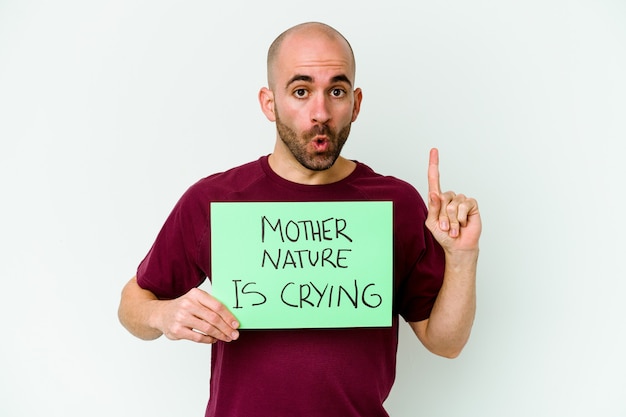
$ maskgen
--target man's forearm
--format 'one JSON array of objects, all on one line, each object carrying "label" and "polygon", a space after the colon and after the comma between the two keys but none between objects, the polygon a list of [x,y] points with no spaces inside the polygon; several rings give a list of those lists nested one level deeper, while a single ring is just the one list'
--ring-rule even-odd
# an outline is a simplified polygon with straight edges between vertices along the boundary
[{"label": "man's forearm", "polygon": [[429,319],[423,322],[411,324],[416,333],[424,345],[435,354],[451,358],[458,356],[469,339],[474,319],[476,308],[476,275],[478,252],[473,253],[466,253],[461,256],[447,256],[443,283]]},{"label": "man's forearm", "polygon": [[162,336],[162,331],[150,326],[150,317],[158,301],[157,297],[152,293],[139,287],[134,276],[126,285],[123,290],[118,311],[118,316],[121,323],[130,333],[139,338],[145,340],[152,340]]}]

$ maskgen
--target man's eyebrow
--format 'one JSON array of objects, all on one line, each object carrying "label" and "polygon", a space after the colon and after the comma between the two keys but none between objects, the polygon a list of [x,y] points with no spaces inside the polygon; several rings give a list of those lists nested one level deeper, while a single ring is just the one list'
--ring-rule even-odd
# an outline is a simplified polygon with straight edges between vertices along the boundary
[{"label": "man's eyebrow", "polygon": [[289,85],[290,85],[295,82],[300,81],[309,82],[307,83],[313,82],[313,78],[311,76],[298,74],[294,76],[287,82],[286,86],[289,87]]},{"label": "man's eyebrow", "polygon": [[[311,76],[301,74],[297,74],[288,81],[286,85],[287,87],[295,82],[302,81],[309,83],[314,81]],[[345,74],[341,74],[331,78],[331,83],[343,82],[347,83],[352,88],[352,84],[349,78]]]},{"label": "man's eyebrow", "polygon": [[343,82],[347,83],[350,87],[352,87],[352,83],[351,81],[346,75],[342,74],[334,77],[330,80],[334,83],[339,82]]}]

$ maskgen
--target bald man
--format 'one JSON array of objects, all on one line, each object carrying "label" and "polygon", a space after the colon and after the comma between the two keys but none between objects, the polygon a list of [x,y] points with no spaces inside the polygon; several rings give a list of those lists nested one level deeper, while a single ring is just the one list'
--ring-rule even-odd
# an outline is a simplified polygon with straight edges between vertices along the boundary
[{"label": "bald man", "polygon": [[[267,65],[268,86],[261,89],[258,96],[262,112],[277,127],[273,152],[244,165],[202,179],[188,189],[175,206],[137,272],[123,289],[119,310],[120,321],[135,336],[148,340],[160,337],[212,344],[210,395],[205,415],[222,417],[289,416],[325,417],[388,416],[383,406],[394,382],[400,316],[408,323],[424,346],[435,354],[451,358],[458,356],[469,338],[475,313],[475,287],[481,220],[476,200],[440,188],[438,151],[434,149],[429,153],[427,205],[412,185],[393,177],[379,175],[365,164],[341,157],[342,148],[360,111],[363,91],[355,86],[355,61],[351,45],[338,31],[323,23],[311,22],[295,26],[282,33],[269,47]],[[236,315],[210,294],[197,288],[211,272],[210,203],[224,201],[393,201],[393,318],[391,327],[375,328],[265,330],[241,331]]]}]

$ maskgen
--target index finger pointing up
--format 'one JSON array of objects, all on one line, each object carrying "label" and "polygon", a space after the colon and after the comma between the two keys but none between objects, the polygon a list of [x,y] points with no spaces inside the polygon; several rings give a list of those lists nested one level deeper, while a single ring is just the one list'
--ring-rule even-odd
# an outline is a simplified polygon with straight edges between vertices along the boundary
[{"label": "index finger pointing up", "polygon": [[437,194],[441,194],[439,175],[439,157],[437,148],[432,148],[430,151],[429,165],[428,170],[428,189],[429,193],[433,192]]}]

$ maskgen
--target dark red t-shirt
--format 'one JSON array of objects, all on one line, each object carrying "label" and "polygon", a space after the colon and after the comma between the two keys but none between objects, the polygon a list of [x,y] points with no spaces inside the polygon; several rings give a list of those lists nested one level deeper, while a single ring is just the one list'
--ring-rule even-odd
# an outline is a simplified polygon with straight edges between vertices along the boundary
[{"label": "dark red t-shirt", "polygon": [[289,182],[272,172],[265,155],[258,160],[200,180],[186,191],[174,208],[149,252],[138,268],[137,279],[140,286],[151,291],[159,298],[175,298],[200,285],[210,274],[210,201],[393,201],[394,225],[394,317],[392,327],[312,330],[241,330],[239,340],[229,343],[217,343],[212,346],[210,395],[206,416],[226,417],[299,416],[315,417],[388,416],[382,405],[391,390],[395,375],[399,314],[407,321],[418,321],[428,318],[443,280],[444,256],[441,248],[424,225],[427,209],[418,192],[409,184],[396,178],[380,175],[361,162],[347,178],[335,183],[324,185],[306,185]]}]

